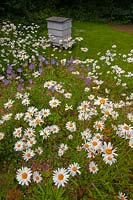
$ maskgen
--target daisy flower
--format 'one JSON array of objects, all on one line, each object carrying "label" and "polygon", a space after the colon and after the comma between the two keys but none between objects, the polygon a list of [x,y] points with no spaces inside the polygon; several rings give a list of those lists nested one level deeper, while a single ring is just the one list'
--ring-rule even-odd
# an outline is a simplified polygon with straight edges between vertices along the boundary
[{"label": "daisy flower", "polygon": [[68,170],[70,174],[70,175],[75,176],[77,174],[81,174],[80,170],[79,172],[80,167],[78,163],[72,163],[74,164],[70,164],[68,168]]},{"label": "daisy flower", "polygon": [[69,110],[73,110],[73,105],[70,105],[70,106],[66,104],[65,107],[65,111]]},{"label": "daisy flower", "polygon": [[57,125],[52,125],[50,128],[52,133],[55,134],[53,133],[58,133],[60,129],[59,128]]},{"label": "daisy flower", "polygon": [[56,100],[53,96],[52,100],[49,101],[49,104],[51,108],[54,108],[60,105],[61,102],[57,99]]},{"label": "daisy flower", "polygon": [[66,93],[65,92],[64,97],[70,99],[72,95],[71,93]]},{"label": "daisy flower", "polygon": [[10,99],[10,101],[9,99],[7,103],[4,103],[4,107],[7,109],[11,108],[14,102],[14,101]]},{"label": "daisy flower", "polygon": [[2,116],[2,120],[5,121],[7,121],[11,119],[12,113],[8,114],[6,114]]},{"label": "daisy flower", "polygon": [[124,194],[126,193],[119,192],[118,195],[118,199],[123,200],[128,200],[128,197]]},{"label": "daisy flower", "polygon": [[17,170],[16,177],[16,178],[19,183],[19,184],[23,185],[27,185],[28,187],[29,183],[30,181],[31,183],[31,179],[32,173],[31,169],[26,167],[22,167],[22,168]]},{"label": "daisy flower", "polygon": [[16,151],[22,151],[23,149],[24,144],[23,141],[19,140],[21,141],[17,141],[15,144],[14,149]]},{"label": "daisy flower", "polygon": [[104,162],[107,164],[111,165],[116,162],[116,161],[115,157],[111,154],[111,155],[104,154],[103,157]]},{"label": "daisy flower", "polygon": [[28,98],[24,98],[22,101],[22,105],[27,106],[30,104],[30,100]]},{"label": "daisy flower", "polygon": [[43,151],[42,147],[39,147],[35,149],[35,153],[39,154],[40,156],[43,152]]},{"label": "daisy flower", "polygon": [[41,113],[43,117],[47,117],[51,114],[49,109],[43,109],[42,108]]},{"label": "daisy flower", "polygon": [[84,47],[82,47],[80,48],[82,52],[87,52],[88,50],[88,48]]},{"label": "daisy flower", "polygon": [[133,138],[130,138],[129,143],[129,145],[132,149],[133,147]]},{"label": "daisy flower", "polygon": [[71,121],[68,121],[66,124],[66,129],[67,129],[71,132],[77,131],[76,130],[76,123]]},{"label": "daisy flower", "polygon": [[95,122],[93,127],[98,131],[98,130],[102,131],[104,128],[104,123],[101,121],[97,121]]},{"label": "daisy flower", "polygon": [[56,170],[55,170],[53,174],[53,180],[55,185],[59,188],[61,186],[63,186],[63,188],[68,181],[69,175],[67,170],[63,168],[60,169]]},{"label": "daisy flower", "polygon": [[127,117],[132,123],[133,121],[133,113],[128,113]]},{"label": "daisy flower", "polygon": [[89,101],[90,100],[93,100],[95,96],[91,94],[91,95],[88,96]]},{"label": "daisy flower", "polygon": [[3,139],[5,134],[1,132],[0,133],[0,140],[2,140]]},{"label": "daisy flower", "polygon": [[101,105],[101,109],[102,107],[102,106],[106,104],[108,101],[108,99],[106,98],[98,97],[98,99],[95,99],[94,104],[95,105]]},{"label": "daisy flower", "polygon": [[117,149],[113,149],[113,145],[112,147],[111,142],[108,143],[104,142],[103,149],[103,153],[105,154],[104,157],[105,155],[112,156],[110,155],[115,156],[117,156],[116,152],[115,154],[116,150]]},{"label": "daisy flower", "polygon": [[14,137],[17,138],[15,137],[20,138],[22,135],[22,127],[18,127],[20,128],[15,128],[14,132],[13,133]]},{"label": "daisy flower", "polygon": [[94,174],[97,173],[98,169],[99,171],[97,164],[93,161],[92,160],[89,164],[89,171]]},{"label": "daisy flower", "polygon": [[27,149],[23,154],[23,156],[22,156],[24,160],[28,161],[30,159],[33,157],[34,157],[35,154],[33,150],[29,149]]},{"label": "daisy flower", "polygon": [[34,132],[35,134],[35,130],[32,128],[28,128],[24,130],[24,136],[27,136],[29,138],[35,136]]},{"label": "daisy flower", "polygon": [[40,183],[42,180],[42,178],[38,171],[34,171],[36,172],[33,172],[33,181],[36,183]]},{"label": "daisy flower", "polygon": [[14,118],[15,120],[19,120],[23,117],[24,113],[17,113]]}]

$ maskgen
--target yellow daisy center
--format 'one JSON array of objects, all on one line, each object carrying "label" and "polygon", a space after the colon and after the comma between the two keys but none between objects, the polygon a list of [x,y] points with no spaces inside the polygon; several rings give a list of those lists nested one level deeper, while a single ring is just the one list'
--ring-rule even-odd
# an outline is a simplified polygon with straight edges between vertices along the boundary
[{"label": "yellow daisy center", "polygon": [[106,154],[112,154],[112,149],[108,148],[106,150]]},{"label": "yellow daisy center", "polygon": [[129,127],[125,125],[124,128],[125,130],[129,130]]},{"label": "yellow daisy center", "polygon": [[101,124],[98,124],[97,127],[100,128],[101,128]]},{"label": "yellow daisy center", "polygon": [[109,159],[111,162],[112,158],[113,157],[108,157],[108,161]]},{"label": "yellow daisy center", "polygon": [[40,119],[36,119],[35,122],[36,126],[37,125],[40,123]]},{"label": "yellow daisy center", "polygon": [[85,149],[86,148],[89,148],[89,144],[85,143],[87,144],[84,144]]},{"label": "yellow daisy center", "polygon": [[94,141],[92,142],[93,146],[97,146],[97,143],[98,142]]},{"label": "yellow daisy center", "polygon": [[75,171],[73,172],[77,171],[77,167],[75,166],[73,166],[72,169],[72,171]]},{"label": "yellow daisy center", "polygon": [[34,177],[37,179],[35,180],[39,180],[39,176]]},{"label": "yellow daisy center", "polygon": [[30,157],[32,155],[29,153],[27,153],[27,157]]},{"label": "yellow daisy center", "polygon": [[64,175],[60,173],[59,175],[58,173],[58,180],[61,180],[59,181],[63,180],[64,176]]},{"label": "yellow daisy center", "polygon": [[105,99],[101,98],[103,99],[100,99],[100,103],[103,104],[105,104]]},{"label": "yellow daisy center", "polygon": [[22,173],[21,177],[23,178],[21,179],[26,179],[28,175],[27,174],[25,171],[24,173]]},{"label": "yellow daisy center", "polygon": [[94,167],[93,165],[92,170],[95,171],[96,169],[95,165]]}]

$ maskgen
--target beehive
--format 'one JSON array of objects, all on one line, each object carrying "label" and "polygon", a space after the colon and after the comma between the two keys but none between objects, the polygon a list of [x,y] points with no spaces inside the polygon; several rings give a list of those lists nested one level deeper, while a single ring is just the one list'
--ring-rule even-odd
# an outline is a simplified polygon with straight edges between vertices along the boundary
[{"label": "beehive", "polygon": [[54,17],[50,17],[46,19],[47,21],[48,34],[51,41],[53,45],[58,46],[62,46],[66,45],[66,42],[68,38],[71,38],[71,26],[72,26],[71,22],[72,20],[68,18],[61,17],[57,17],[53,16]]}]

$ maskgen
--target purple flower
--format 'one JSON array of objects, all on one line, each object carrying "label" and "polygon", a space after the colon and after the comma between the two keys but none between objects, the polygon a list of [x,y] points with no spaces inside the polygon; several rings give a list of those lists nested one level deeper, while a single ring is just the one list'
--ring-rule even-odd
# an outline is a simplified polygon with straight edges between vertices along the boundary
[{"label": "purple flower", "polygon": [[91,71],[91,67],[88,67],[88,71]]},{"label": "purple flower", "polygon": [[51,64],[55,64],[56,63],[55,59],[51,59]]},{"label": "purple flower", "polygon": [[4,84],[7,85],[8,85],[9,81],[8,79],[4,79]]},{"label": "purple flower", "polygon": [[12,70],[12,65],[10,65],[9,64],[8,69]]},{"label": "purple flower", "polygon": [[45,59],[42,55],[39,55],[39,59],[42,63]]},{"label": "purple flower", "polygon": [[34,69],[35,66],[32,62],[29,66],[29,69],[32,69],[30,70]]},{"label": "purple flower", "polygon": [[49,63],[48,60],[45,60],[45,64],[48,64]]},{"label": "purple flower", "polygon": [[71,56],[69,61],[68,59],[68,63],[72,63],[73,61],[73,57]]},{"label": "purple flower", "polygon": [[17,70],[18,73],[21,73],[22,71],[21,67],[20,69],[19,67]]},{"label": "purple flower", "polygon": [[33,82],[33,80],[31,79],[29,79],[29,83],[32,84]]},{"label": "purple flower", "polygon": [[11,78],[15,77],[15,73],[12,71],[10,75]]},{"label": "purple flower", "polygon": [[12,73],[12,69],[8,68],[6,71],[6,73],[10,75]]},{"label": "purple flower", "polygon": [[42,68],[40,68],[38,69],[39,73],[42,73],[43,69],[42,71]]},{"label": "purple flower", "polygon": [[90,83],[90,78],[86,78],[85,83],[86,85]]},{"label": "purple flower", "polygon": [[68,69],[69,71],[73,71],[74,67],[73,66],[69,66]]},{"label": "purple flower", "polygon": [[22,87],[22,84],[18,84],[17,88],[20,89],[22,89],[23,85]]}]

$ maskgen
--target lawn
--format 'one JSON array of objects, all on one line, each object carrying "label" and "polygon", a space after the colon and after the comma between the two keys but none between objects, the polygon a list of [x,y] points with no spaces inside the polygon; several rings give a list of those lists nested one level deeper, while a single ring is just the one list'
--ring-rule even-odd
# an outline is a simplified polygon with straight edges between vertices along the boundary
[{"label": "lawn", "polygon": [[51,48],[47,39],[47,30],[42,26],[40,27],[34,24],[27,26],[20,25],[14,26],[14,24],[8,23],[3,24],[0,34],[1,38],[0,85],[0,196],[0,200],[6,199],[9,200],[77,200],[125,200],[133,200],[133,122],[133,69],[133,34],[122,32],[112,29],[110,25],[84,22],[73,22],[72,33],[75,44],[70,48],[66,50],[62,50],[57,48]]}]

